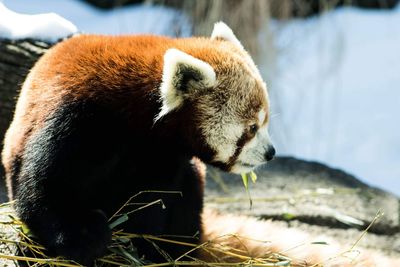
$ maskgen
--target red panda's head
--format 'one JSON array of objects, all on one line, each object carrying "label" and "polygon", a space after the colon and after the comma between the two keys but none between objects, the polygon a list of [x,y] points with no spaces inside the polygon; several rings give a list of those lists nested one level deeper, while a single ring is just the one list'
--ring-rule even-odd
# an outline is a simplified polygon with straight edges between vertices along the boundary
[{"label": "red panda's head", "polygon": [[196,44],[194,48],[187,44],[167,50],[164,56],[164,60],[162,82],[160,90],[162,105],[160,112],[155,118],[156,122],[169,114],[182,112],[186,122],[183,142],[189,143],[196,155],[206,162],[235,173],[241,173],[250,171],[259,165],[271,160],[275,153],[268,134],[269,103],[266,85],[253,61],[228,26],[221,22],[215,25],[211,39],[200,38],[193,40]]}]

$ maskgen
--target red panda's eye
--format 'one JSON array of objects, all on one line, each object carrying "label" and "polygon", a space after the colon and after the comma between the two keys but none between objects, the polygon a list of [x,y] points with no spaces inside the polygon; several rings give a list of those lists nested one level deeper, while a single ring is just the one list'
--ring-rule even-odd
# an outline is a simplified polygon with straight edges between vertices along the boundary
[{"label": "red panda's eye", "polygon": [[255,134],[256,133],[258,129],[258,125],[256,124],[252,124],[251,126],[250,124],[249,131],[251,134]]}]

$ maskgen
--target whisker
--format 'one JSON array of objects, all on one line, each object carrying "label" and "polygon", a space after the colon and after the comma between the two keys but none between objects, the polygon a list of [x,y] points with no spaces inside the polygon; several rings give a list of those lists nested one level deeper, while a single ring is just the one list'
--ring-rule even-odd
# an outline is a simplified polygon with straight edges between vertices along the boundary
[{"label": "whisker", "polygon": [[279,113],[274,113],[270,114],[270,117],[271,119],[276,117],[282,114],[278,112]]}]

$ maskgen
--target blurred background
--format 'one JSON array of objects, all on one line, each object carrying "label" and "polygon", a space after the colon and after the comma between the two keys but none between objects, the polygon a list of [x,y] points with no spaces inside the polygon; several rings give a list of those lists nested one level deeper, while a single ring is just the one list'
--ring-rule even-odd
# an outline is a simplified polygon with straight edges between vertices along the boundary
[{"label": "blurred background", "polygon": [[269,88],[272,114],[270,130],[279,155],[294,156],[303,159],[317,161],[350,173],[367,183],[400,195],[400,5],[398,0],[206,0],[199,1],[169,0],[143,1],[139,0],[3,0],[4,4],[13,11],[29,14],[54,12],[74,23],[83,33],[124,34],[151,33],[178,37],[196,35],[210,35],[214,22],[222,20],[230,26],[256,61]]}]

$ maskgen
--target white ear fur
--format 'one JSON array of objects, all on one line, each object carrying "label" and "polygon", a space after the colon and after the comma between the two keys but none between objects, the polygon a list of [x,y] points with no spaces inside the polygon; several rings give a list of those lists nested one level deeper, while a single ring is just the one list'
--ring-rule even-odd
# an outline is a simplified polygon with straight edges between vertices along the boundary
[{"label": "white ear fur", "polygon": [[216,75],[214,69],[207,63],[177,49],[172,48],[172,49],[167,50],[164,56],[164,60],[162,80],[160,90],[162,102],[162,107],[160,113],[155,117],[155,122],[170,111],[179,107],[183,102],[184,98],[183,93],[177,87],[179,84],[180,75],[184,75],[181,72],[183,68],[195,72],[198,76],[196,82],[199,87],[212,87],[216,81]]},{"label": "white ear fur", "polygon": [[244,50],[243,46],[234,34],[231,28],[228,26],[223,22],[218,22],[214,24],[214,28],[212,32],[211,39],[212,40],[219,38],[223,39],[232,43],[239,48]]}]

